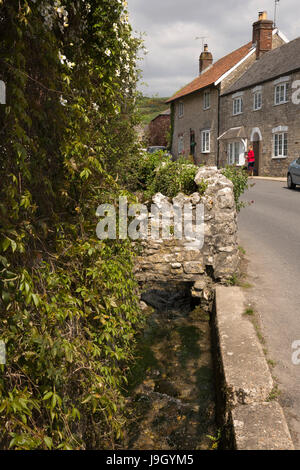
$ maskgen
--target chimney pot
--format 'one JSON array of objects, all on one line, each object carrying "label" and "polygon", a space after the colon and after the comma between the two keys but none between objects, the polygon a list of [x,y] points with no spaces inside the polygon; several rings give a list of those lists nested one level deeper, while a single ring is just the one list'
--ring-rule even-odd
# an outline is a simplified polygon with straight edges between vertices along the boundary
[{"label": "chimney pot", "polygon": [[267,18],[267,12],[265,11],[261,12],[259,12],[259,20],[266,20]]}]

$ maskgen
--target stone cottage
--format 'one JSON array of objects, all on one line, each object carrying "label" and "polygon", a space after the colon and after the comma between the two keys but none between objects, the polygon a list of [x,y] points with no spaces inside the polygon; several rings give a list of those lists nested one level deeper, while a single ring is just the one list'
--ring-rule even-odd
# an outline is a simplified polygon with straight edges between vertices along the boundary
[{"label": "stone cottage", "polygon": [[218,165],[219,159],[220,145],[218,139],[221,133],[220,122],[220,103],[221,97],[249,68],[259,58],[266,52],[279,47],[288,42],[285,37],[277,28],[273,28],[273,22],[267,19],[266,11],[259,14],[259,19],[253,25],[253,35],[252,40],[214,63],[212,55],[208,50],[208,46],[206,44],[199,60],[199,76],[166,101],[171,104],[172,154],[176,159],[181,155],[187,156],[192,155],[196,164]]},{"label": "stone cottage", "polygon": [[150,146],[168,146],[168,136],[170,129],[170,108],[157,115],[149,124],[148,131],[148,142]]},{"label": "stone cottage", "polygon": [[255,174],[266,176],[286,176],[288,167],[291,162],[300,156],[300,37],[274,50],[266,53],[248,69],[246,73],[221,95],[220,108],[220,165],[231,164],[244,165],[244,154],[249,144],[253,145],[255,156]]}]

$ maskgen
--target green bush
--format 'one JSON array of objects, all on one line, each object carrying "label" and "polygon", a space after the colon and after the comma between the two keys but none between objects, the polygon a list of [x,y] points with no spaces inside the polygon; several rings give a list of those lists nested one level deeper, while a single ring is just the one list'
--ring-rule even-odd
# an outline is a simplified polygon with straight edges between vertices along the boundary
[{"label": "green bush", "polygon": [[228,166],[222,170],[223,175],[232,181],[234,189],[234,195],[237,211],[241,211],[239,210],[246,205],[240,199],[241,195],[248,189],[248,175],[246,171],[242,168],[232,166]]},{"label": "green bush", "polygon": [[151,196],[158,192],[159,192],[169,197],[175,197],[180,192],[189,195],[197,191],[203,194],[206,188],[205,183],[199,187],[193,182],[198,170],[197,166],[190,164],[184,164],[176,162],[169,162],[162,165],[156,170],[155,175],[148,189],[148,194]]},{"label": "green bush", "polygon": [[145,152],[138,155],[132,155],[124,168],[119,171],[122,181],[127,188],[132,191],[146,191],[151,184],[155,176],[156,169],[164,162],[170,162],[170,157],[164,155],[164,152],[160,151],[149,154]]}]

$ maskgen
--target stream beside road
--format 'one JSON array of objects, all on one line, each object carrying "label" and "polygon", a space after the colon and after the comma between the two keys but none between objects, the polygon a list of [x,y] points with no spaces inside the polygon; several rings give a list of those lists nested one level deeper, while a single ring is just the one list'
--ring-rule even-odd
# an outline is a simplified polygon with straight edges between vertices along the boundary
[{"label": "stream beside road", "polygon": [[136,362],[129,377],[129,383],[127,393],[128,426],[125,433],[122,449],[155,450],[189,450],[212,449],[217,435],[215,420],[215,399],[213,365],[212,360],[209,315],[199,306],[194,306],[190,294],[190,285],[152,287],[142,294],[143,300],[154,307],[153,313],[149,314],[147,325],[139,341]]}]

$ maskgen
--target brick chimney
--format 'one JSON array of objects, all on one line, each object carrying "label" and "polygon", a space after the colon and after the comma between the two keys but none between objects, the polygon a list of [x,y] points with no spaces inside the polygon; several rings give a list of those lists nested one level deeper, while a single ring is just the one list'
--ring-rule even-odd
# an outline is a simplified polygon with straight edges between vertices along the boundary
[{"label": "brick chimney", "polygon": [[212,65],[213,61],[213,57],[211,53],[208,50],[208,46],[206,43],[204,46],[204,50],[201,54],[199,60],[199,74],[200,74],[211,65]]},{"label": "brick chimney", "polygon": [[264,11],[259,13],[259,19],[253,25],[253,44],[256,44],[256,58],[258,59],[266,52],[270,51],[272,48],[272,41],[273,21],[267,19],[267,13],[268,12]]}]

